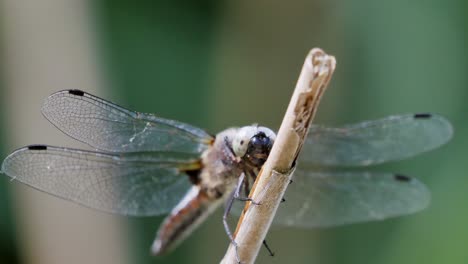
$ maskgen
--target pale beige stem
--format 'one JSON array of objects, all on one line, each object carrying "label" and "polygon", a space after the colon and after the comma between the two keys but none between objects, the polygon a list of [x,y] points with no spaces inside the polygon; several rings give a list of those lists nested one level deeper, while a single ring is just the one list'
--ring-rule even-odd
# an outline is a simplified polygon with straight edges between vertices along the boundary
[{"label": "pale beige stem", "polygon": [[[290,180],[295,160],[300,151],[321,98],[330,80],[335,68],[335,58],[327,54],[320,49],[314,47],[307,56],[289,105],[269,157],[262,170],[259,174],[250,194],[253,200],[262,203],[259,205],[247,204],[239,221],[235,236],[238,247],[239,260],[243,263],[254,263],[260,249],[274,217],[279,204],[285,192]],[[235,246],[230,245],[221,263],[225,264],[238,263]]]}]

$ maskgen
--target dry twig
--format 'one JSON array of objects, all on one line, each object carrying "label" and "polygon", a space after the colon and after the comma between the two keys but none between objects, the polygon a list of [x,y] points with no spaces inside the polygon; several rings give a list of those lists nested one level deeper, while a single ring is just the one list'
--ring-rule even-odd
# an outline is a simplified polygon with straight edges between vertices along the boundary
[{"label": "dry twig", "polygon": [[[244,212],[239,221],[235,235],[235,240],[238,245],[238,254],[242,263],[253,263],[256,258],[271,224],[279,204],[289,183],[295,160],[300,151],[309,128],[311,121],[314,116],[321,98],[330,80],[335,68],[335,58],[327,54],[320,49],[314,47],[307,56],[292,97],[269,157],[262,170],[259,174],[250,194],[253,200],[261,203],[260,205],[246,204]],[[221,263],[225,264],[238,263],[235,246],[231,244],[228,249]]]}]

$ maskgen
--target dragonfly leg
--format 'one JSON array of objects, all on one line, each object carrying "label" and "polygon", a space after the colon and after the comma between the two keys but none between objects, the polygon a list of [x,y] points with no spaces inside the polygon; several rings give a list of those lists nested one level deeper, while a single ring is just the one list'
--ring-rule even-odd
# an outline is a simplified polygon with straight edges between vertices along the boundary
[{"label": "dragonfly leg", "polygon": [[226,232],[228,236],[231,241],[231,243],[235,244],[235,242],[231,231],[229,225],[227,221],[229,215],[234,201],[234,192],[228,199],[226,203],[225,210],[223,216],[223,224]]},{"label": "dragonfly leg", "polygon": [[[239,177],[237,185],[235,189],[227,200],[225,210],[223,216],[223,224],[226,232],[231,242],[235,248],[236,252],[236,259],[239,264],[240,262],[241,264],[240,259],[238,252],[238,246],[233,236],[227,221],[229,215],[235,200],[248,201],[249,201],[253,204],[258,205],[260,204],[247,197],[241,197],[240,194],[243,185],[246,184],[245,174],[243,172]],[[268,251],[271,252],[271,250]]]},{"label": "dragonfly leg", "polygon": [[235,190],[230,196],[227,201],[226,203],[225,210],[223,216],[223,224],[226,232],[230,240],[231,244],[235,247],[236,255],[236,259],[239,264],[241,263],[240,260],[240,258],[238,252],[238,246],[233,236],[228,223],[227,220],[231,210],[235,199],[234,197],[235,195]]},{"label": "dragonfly leg", "polygon": [[[247,196],[241,196],[240,193],[243,184],[248,184],[247,182],[247,178],[245,178],[245,174],[243,172],[239,178],[237,186],[234,192],[234,199],[241,201],[248,201],[255,205],[259,205],[262,203],[258,202]],[[250,188],[246,187],[245,189],[246,191],[246,195],[248,195],[247,190]]]},{"label": "dragonfly leg", "polygon": [[264,246],[267,250],[270,256],[273,257],[275,254],[274,253],[268,245],[266,241],[267,240],[263,240],[263,244]]},{"label": "dragonfly leg", "polygon": [[250,178],[248,174],[244,179],[244,195],[247,196],[250,194],[250,189],[249,178]]},{"label": "dragonfly leg", "polygon": [[[281,199],[281,203],[286,202],[286,200],[284,197]],[[293,183],[293,180],[289,180],[288,186],[289,185]]]}]

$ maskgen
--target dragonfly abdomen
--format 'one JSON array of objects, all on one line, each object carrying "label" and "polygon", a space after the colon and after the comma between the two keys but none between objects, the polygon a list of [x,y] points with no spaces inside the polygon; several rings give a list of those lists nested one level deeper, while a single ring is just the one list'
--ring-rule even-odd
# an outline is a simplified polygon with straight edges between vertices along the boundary
[{"label": "dragonfly abdomen", "polygon": [[170,215],[168,215],[160,227],[156,239],[151,248],[152,255],[161,255],[169,251],[174,248],[180,243],[189,235],[219,206],[223,199],[215,199],[211,198],[198,186],[194,184],[182,200],[172,211]]}]

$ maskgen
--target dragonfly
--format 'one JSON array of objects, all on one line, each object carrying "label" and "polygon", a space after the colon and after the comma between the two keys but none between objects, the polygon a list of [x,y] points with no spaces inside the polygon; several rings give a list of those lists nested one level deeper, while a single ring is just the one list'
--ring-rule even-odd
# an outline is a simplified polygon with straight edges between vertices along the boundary
[{"label": "dragonfly", "polygon": [[[4,159],[1,169],[4,175],[39,190],[94,209],[129,216],[155,216],[168,214],[160,226],[151,250],[156,256],[168,252],[178,245],[217,208],[224,203],[230,209],[235,198],[245,201],[250,187],[268,156],[275,139],[274,130],[257,125],[229,128],[213,136],[204,130],[189,124],[149,114],[132,111],[80,90],[63,90],[50,95],[43,104],[42,113],[50,122],[67,135],[92,147],[93,151],[45,145],[31,145],[18,149]],[[287,203],[282,203],[274,220],[274,224],[307,228],[336,226],[360,222],[385,219],[417,212],[429,206],[430,194],[426,186],[417,179],[405,175],[368,170],[368,166],[406,159],[434,149],[448,142],[452,136],[453,129],[449,121],[440,115],[424,113],[399,115],[333,128],[312,124],[298,159],[293,179],[286,193]],[[233,238],[226,220],[230,210],[226,210],[222,221],[232,242]]]}]

